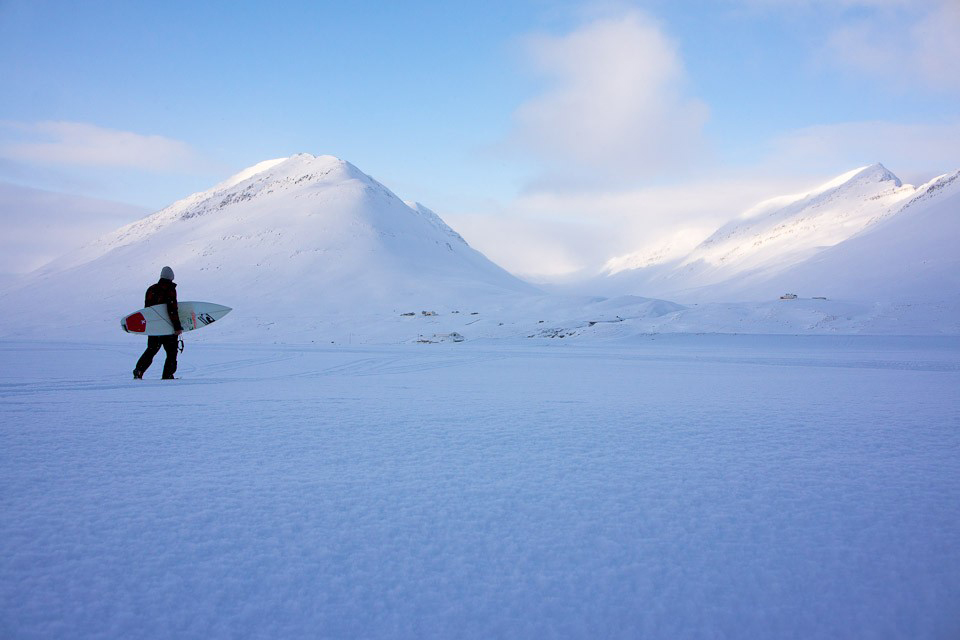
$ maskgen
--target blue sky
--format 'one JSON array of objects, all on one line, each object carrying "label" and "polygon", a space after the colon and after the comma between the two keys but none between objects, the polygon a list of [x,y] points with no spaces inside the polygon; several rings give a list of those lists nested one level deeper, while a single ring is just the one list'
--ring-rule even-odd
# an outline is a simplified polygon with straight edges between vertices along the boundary
[{"label": "blue sky", "polygon": [[[960,167],[960,80],[953,67],[960,54],[960,5],[954,0],[754,0],[599,2],[498,1],[490,2],[58,2],[39,0],[0,0],[0,183],[128,203],[132,217],[201,190],[254,163],[303,151],[344,157],[406,198],[425,202],[486,253],[515,272],[553,274],[584,268],[683,230],[698,234],[765,197],[805,188],[857,166],[879,161],[911,183]],[[89,214],[91,234],[117,222],[115,209],[108,220]],[[0,199],[1,225],[21,224]]]}]

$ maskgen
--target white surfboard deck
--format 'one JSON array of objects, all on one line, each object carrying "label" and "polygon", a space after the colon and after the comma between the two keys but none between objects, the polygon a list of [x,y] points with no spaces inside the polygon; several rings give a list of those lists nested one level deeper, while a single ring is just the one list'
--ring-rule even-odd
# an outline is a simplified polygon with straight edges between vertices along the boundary
[{"label": "white surfboard deck", "polygon": [[[170,320],[166,304],[159,304],[139,310],[126,316],[121,319],[121,326],[124,331],[135,334],[153,336],[170,335],[176,333]],[[184,332],[190,331],[204,327],[220,319],[233,309],[228,307],[212,303],[196,301],[178,302],[178,314]]]}]

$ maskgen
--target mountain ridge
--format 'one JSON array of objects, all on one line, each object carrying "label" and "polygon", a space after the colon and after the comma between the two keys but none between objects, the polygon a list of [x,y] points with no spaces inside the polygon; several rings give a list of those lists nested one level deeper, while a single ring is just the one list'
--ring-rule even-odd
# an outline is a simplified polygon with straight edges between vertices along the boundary
[{"label": "mountain ridge", "polygon": [[[89,319],[118,316],[131,312],[163,265],[172,265],[190,298],[224,302],[251,315],[247,322],[269,324],[278,316],[308,323],[331,314],[355,313],[359,316],[410,307],[417,308],[466,303],[473,298],[523,296],[538,290],[508,273],[468,244],[436,214],[421,204],[408,205],[386,187],[346,161],[334,157],[299,154],[283,160],[260,163],[207,190],[190,195],[142,219],[122,227],[49,264],[4,291],[4,298],[27,325],[26,316],[53,314],[58,301],[70,300],[72,317]],[[96,294],[92,300],[75,300],[73,290],[92,289]]]},{"label": "mountain ridge", "polygon": [[[831,248],[837,247],[915,208],[927,206],[938,199],[948,197],[960,171],[944,174],[918,187],[906,185],[883,165],[878,163],[845,173],[807,192],[770,199],[756,205],[722,226],[688,253],[670,260],[628,269],[629,260],[619,257],[619,270],[608,269],[597,282],[606,290],[690,301],[716,301],[742,295],[768,297],[775,289],[789,287],[789,271]],[[760,282],[770,283],[761,288],[750,286]]]}]

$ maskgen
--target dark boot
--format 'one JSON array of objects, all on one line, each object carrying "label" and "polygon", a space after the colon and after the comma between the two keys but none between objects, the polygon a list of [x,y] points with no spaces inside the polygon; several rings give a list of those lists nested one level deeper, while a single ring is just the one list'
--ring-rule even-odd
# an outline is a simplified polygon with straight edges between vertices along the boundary
[{"label": "dark boot", "polygon": [[177,347],[178,337],[175,335],[161,337],[163,340],[162,345],[165,351],[166,356],[163,369],[162,379],[174,379],[174,374],[177,369],[177,365],[178,345]]},{"label": "dark boot", "polygon": [[143,375],[151,365],[155,355],[158,353],[162,345],[162,337],[158,336],[148,336],[148,340],[147,347],[136,364],[133,376],[137,379],[141,379]]}]

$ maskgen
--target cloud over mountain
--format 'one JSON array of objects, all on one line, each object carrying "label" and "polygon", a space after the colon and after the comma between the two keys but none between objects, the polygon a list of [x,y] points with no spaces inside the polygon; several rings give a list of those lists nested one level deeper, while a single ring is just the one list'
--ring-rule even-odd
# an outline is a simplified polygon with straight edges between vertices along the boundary
[{"label": "cloud over mountain", "polygon": [[198,152],[182,141],[159,135],[144,134],[107,128],[88,123],[60,121],[27,122],[0,122],[0,128],[4,133],[0,148],[0,156],[17,162],[47,165],[60,165],[138,169],[153,171],[189,171],[204,163]]},{"label": "cloud over mountain", "polygon": [[528,55],[535,71],[547,80],[544,92],[520,105],[515,114],[515,143],[544,162],[548,170],[544,181],[587,182],[635,179],[638,173],[661,173],[692,159],[703,148],[702,129],[709,113],[705,104],[687,94],[685,71],[676,45],[652,19],[636,10],[617,17],[598,19],[564,35],[536,35],[527,40]]}]

